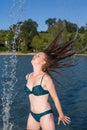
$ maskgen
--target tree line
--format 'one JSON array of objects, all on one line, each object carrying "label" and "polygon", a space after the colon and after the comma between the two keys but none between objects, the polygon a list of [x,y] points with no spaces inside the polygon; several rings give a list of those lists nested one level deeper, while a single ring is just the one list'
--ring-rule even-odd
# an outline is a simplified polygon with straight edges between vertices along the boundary
[{"label": "tree line", "polygon": [[24,22],[19,22],[10,26],[8,30],[0,30],[0,51],[12,51],[14,45],[16,51],[25,53],[30,52],[35,52],[40,50],[44,50],[52,41],[59,31],[60,32],[64,27],[64,30],[61,38],[61,42],[64,41],[70,40],[75,38],[76,34],[77,34],[76,40],[75,41],[74,48],[77,52],[78,53],[86,53],[87,51],[87,23],[85,26],[77,27],[79,26],[75,23],[70,22],[66,20],[63,20],[54,18],[50,18],[46,20],[45,23],[47,26],[47,30],[45,31],[38,31],[38,24],[37,22],[32,20],[32,19],[25,20]]}]

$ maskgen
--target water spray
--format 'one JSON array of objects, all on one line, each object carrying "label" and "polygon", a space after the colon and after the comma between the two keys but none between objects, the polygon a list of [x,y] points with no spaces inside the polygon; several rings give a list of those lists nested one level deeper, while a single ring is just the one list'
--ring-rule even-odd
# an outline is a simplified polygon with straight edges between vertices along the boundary
[{"label": "water spray", "polygon": [[[16,43],[16,39],[17,39],[20,32],[20,29],[21,23],[19,27],[17,24],[15,31],[12,27],[13,34],[14,32],[14,37],[12,43],[12,52],[11,56],[5,56],[3,59],[4,63],[2,71],[2,85],[3,89],[2,96],[2,116],[3,126],[3,130],[12,130],[13,126],[14,126],[14,122],[11,120],[11,116],[10,112],[11,110],[11,106],[14,101],[15,96],[14,92],[14,88],[16,84],[17,80],[16,73],[17,57],[15,51],[16,53],[16,49],[15,47]],[[20,12],[18,12],[20,15],[21,16],[22,9],[23,3],[24,5],[25,0],[13,0],[13,3],[10,14],[11,20],[11,24],[13,23],[14,13],[15,8],[18,7],[18,11]]]}]

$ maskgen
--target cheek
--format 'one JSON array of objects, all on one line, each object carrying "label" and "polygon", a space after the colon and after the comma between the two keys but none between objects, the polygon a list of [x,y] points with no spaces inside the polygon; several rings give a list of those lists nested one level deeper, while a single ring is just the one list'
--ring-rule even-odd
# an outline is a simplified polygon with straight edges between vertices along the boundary
[{"label": "cheek", "polygon": [[46,61],[43,61],[43,65],[46,65]]},{"label": "cheek", "polygon": [[46,63],[44,62],[41,63],[42,67],[45,67]]}]

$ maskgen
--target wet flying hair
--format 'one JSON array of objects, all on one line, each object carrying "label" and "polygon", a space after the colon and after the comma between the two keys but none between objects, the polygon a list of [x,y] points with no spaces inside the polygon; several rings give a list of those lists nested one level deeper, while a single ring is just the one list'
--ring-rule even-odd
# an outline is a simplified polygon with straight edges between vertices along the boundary
[{"label": "wet flying hair", "polygon": [[53,41],[44,51],[44,52],[46,55],[46,64],[42,67],[44,68],[42,68],[44,72],[56,71],[55,70],[55,69],[63,67],[71,66],[72,64],[72,63],[68,61],[68,58],[75,54],[75,51],[73,49],[73,44],[75,40],[75,39],[61,43],[60,44],[60,40],[63,30],[62,31],[61,30]]}]

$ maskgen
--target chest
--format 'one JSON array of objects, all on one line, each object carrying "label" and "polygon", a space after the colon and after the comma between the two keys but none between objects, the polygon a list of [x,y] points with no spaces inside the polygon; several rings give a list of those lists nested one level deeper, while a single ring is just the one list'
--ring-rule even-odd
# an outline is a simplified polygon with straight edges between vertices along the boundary
[{"label": "chest", "polygon": [[37,88],[36,86],[41,85],[41,81],[42,83],[41,79],[42,80],[40,76],[38,77],[30,77],[27,81],[26,86],[28,86],[28,87],[32,92],[32,90],[35,86]]}]

